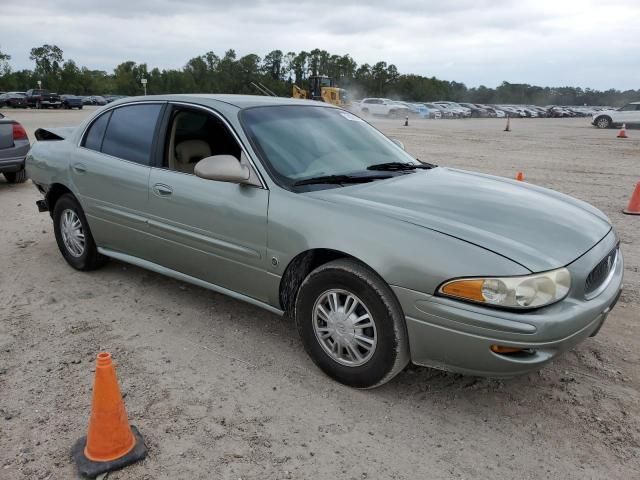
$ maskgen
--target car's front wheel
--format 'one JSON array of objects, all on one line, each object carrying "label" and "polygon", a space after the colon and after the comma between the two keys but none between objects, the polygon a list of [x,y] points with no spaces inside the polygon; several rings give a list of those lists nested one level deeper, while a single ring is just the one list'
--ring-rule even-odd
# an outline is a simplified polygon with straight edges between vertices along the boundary
[{"label": "car's front wheel", "polygon": [[93,270],[98,268],[106,262],[107,258],[98,252],[87,221],[81,206],[71,194],[64,194],[55,204],[53,214],[54,230],[57,244],[65,260],[74,268],[78,270]]},{"label": "car's front wheel", "polygon": [[609,128],[612,124],[612,123],[610,118],[606,116],[602,116],[597,118],[595,123],[598,128],[603,129]]},{"label": "car's front wheel", "polygon": [[316,365],[332,378],[346,385],[358,388],[371,388],[384,384],[400,372],[409,362],[409,348],[403,313],[395,297],[385,282],[367,267],[354,260],[340,259],[321,266],[310,273],[301,286],[295,303],[295,316],[297,327],[306,350]]}]

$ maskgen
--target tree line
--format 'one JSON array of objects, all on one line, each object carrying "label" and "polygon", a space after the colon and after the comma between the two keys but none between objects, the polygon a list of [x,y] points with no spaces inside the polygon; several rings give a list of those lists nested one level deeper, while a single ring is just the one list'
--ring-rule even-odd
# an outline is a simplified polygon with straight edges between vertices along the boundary
[{"label": "tree line", "polygon": [[34,63],[34,69],[13,70],[11,66],[11,56],[0,49],[0,91],[22,91],[37,87],[37,82],[42,81],[42,87],[55,92],[82,95],[139,95],[143,93],[141,78],[147,78],[147,94],[182,93],[223,93],[254,94],[259,93],[251,83],[260,83],[280,96],[290,96],[293,83],[306,89],[309,76],[326,75],[333,78],[339,86],[348,90],[353,98],[374,97],[386,97],[414,101],[450,100],[477,103],[535,104],[540,105],[603,105],[618,106],[640,98],[640,90],[621,91],[614,89],[603,91],[573,87],[545,87],[505,82],[495,88],[483,86],[469,88],[463,83],[412,74],[401,74],[395,65],[382,61],[372,64],[359,64],[349,55],[336,55],[321,49],[297,52],[271,51],[262,58],[254,53],[238,57],[233,49],[227,50],[222,57],[211,51],[190,59],[181,69],[149,69],[148,64],[128,61],[119,64],[110,72],[80,66],[72,59],[65,60],[63,52],[58,46],[45,44],[31,49],[30,58]]}]

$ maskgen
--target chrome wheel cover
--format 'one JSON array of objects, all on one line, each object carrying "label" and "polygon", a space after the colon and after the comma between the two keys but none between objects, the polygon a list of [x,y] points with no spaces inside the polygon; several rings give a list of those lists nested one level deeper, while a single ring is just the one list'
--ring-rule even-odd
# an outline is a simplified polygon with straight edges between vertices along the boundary
[{"label": "chrome wheel cover", "polygon": [[69,254],[76,258],[81,256],[84,252],[85,248],[85,237],[81,222],[76,212],[70,209],[65,209],[62,213],[60,220],[60,229],[63,242]]},{"label": "chrome wheel cover", "polygon": [[313,308],[313,329],[316,337],[323,350],[334,360],[343,365],[353,367],[363,365],[372,358],[377,345],[377,333],[375,323],[366,305],[357,297],[348,291],[337,289],[331,289],[321,294],[316,301]]}]

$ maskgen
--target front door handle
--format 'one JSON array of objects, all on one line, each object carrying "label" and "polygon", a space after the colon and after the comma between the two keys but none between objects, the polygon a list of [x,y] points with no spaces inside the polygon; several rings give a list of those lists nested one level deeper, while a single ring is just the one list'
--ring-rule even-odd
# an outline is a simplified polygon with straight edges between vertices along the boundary
[{"label": "front door handle", "polygon": [[72,167],[75,172],[79,174],[87,173],[86,172],[86,166],[83,164],[79,163],[75,163]]},{"label": "front door handle", "polygon": [[153,190],[156,195],[161,197],[165,197],[169,196],[173,193],[173,189],[170,186],[163,184],[158,183],[153,186]]}]

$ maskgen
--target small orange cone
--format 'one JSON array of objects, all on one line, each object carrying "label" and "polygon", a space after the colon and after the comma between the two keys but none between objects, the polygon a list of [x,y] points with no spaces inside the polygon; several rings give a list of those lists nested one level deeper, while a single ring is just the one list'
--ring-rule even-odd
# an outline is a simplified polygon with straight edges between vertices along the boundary
[{"label": "small orange cone", "polygon": [[621,128],[617,136],[617,138],[622,138],[624,139],[629,138],[626,133],[626,124],[623,123]]},{"label": "small orange cone", "polygon": [[504,130],[505,132],[509,132],[511,131],[510,126],[510,115],[507,115],[507,121],[506,126]]},{"label": "small orange cone", "polygon": [[515,178],[518,181],[524,181],[524,173],[520,171],[518,171]]},{"label": "small orange cone", "polygon": [[135,427],[129,425],[125,406],[122,399],[114,366],[109,353],[102,352],[97,355],[93,392],[92,409],[87,436],[78,440],[72,450],[72,455],[81,474],[90,477],[94,477],[102,473],[122,468],[146,457],[147,451],[143,438]]},{"label": "small orange cone", "polygon": [[623,214],[634,215],[640,215],[640,182],[638,182],[631,197],[627,208],[623,210]]}]

